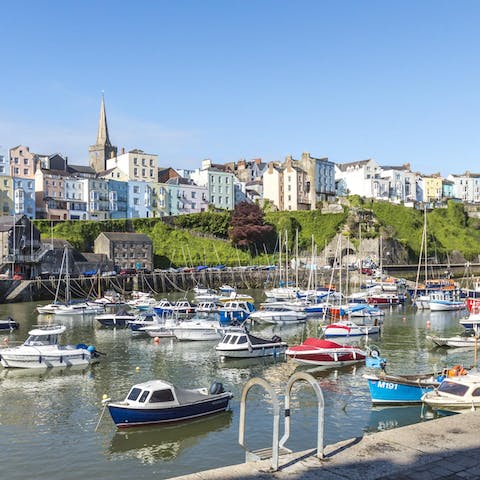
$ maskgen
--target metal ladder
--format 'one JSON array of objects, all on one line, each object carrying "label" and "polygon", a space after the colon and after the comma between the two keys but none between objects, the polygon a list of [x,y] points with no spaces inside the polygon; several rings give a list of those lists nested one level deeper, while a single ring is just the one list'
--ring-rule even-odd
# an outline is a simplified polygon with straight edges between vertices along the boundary
[{"label": "metal ladder", "polygon": [[[316,379],[311,375],[305,372],[297,372],[292,375],[287,383],[285,390],[285,407],[284,412],[285,420],[283,437],[279,440],[280,406],[278,397],[272,386],[266,380],[256,377],[249,380],[243,388],[240,405],[239,443],[244,449],[246,453],[246,462],[264,460],[271,458],[271,467],[273,471],[277,471],[279,463],[279,455],[282,455],[293,452],[284,446],[290,436],[291,419],[290,400],[291,391],[294,384],[299,381],[305,381],[311,385],[317,397],[318,407],[317,446],[317,451],[316,456],[321,459],[323,458],[324,408],[324,399],[322,391]],[[249,450],[245,443],[245,435],[246,401],[248,392],[255,385],[263,387],[270,395],[273,407],[273,430],[272,447],[265,448],[253,451]]]}]

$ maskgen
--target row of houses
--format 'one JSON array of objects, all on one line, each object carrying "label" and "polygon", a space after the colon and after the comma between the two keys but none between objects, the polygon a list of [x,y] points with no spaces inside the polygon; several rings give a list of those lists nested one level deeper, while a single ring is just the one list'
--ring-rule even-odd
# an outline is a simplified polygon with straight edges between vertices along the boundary
[{"label": "row of houses", "polygon": [[445,178],[439,174],[427,175],[412,171],[409,163],[399,166],[382,166],[373,159],[337,164],[324,157],[316,158],[305,152],[298,159],[288,156],[281,162],[264,162],[260,159],[244,160],[217,165],[210,160],[204,160],[199,168],[191,170],[158,166],[158,155],[136,149],[119,151],[110,142],[104,101],[102,97],[96,145],[89,146],[89,166],[70,165],[66,156],[56,153],[49,155],[31,152],[28,146],[20,145],[0,152],[0,215],[25,215],[29,218],[59,220],[95,220],[158,217],[202,212],[210,208],[230,210],[241,201],[267,202],[277,210],[315,210],[325,202],[332,202],[338,197],[355,194],[368,198],[381,199],[409,205],[432,204],[451,199],[473,204],[480,203],[480,175],[467,172],[460,175],[449,175]]}]

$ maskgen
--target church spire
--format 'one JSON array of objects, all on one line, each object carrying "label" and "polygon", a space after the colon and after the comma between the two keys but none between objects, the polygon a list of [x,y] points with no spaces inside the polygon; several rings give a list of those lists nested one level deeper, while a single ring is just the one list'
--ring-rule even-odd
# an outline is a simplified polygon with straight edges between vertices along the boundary
[{"label": "church spire", "polygon": [[102,97],[100,111],[98,128],[97,139],[97,145],[102,145],[111,146],[110,140],[109,138],[107,120],[105,108],[104,94],[102,92]]},{"label": "church spire", "polygon": [[96,144],[89,147],[89,154],[90,166],[97,172],[105,171],[107,167],[107,160],[117,156],[117,147],[111,145],[109,137],[105,107],[104,95],[102,91],[102,97],[100,111]]}]

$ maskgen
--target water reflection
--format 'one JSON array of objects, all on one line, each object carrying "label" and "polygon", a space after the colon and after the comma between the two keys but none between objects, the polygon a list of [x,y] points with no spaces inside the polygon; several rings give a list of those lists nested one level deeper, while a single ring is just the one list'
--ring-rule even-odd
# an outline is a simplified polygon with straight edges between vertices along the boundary
[{"label": "water reflection", "polygon": [[413,406],[383,407],[372,407],[368,424],[365,428],[365,431],[369,433],[381,431],[399,427],[422,421],[424,417],[423,416],[422,405],[417,405]]},{"label": "water reflection", "polygon": [[168,425],[132,428],[116,431],[111,441],[107,452],[113,456],[138,458],[143,463],[153,463],[159,460],[167,461],[175,458],[182,452],[194,446],[203,438],[217,433],[228,428],[231,424],[233,415],[231,411],[221,413],[193,421],[172,425]]}]

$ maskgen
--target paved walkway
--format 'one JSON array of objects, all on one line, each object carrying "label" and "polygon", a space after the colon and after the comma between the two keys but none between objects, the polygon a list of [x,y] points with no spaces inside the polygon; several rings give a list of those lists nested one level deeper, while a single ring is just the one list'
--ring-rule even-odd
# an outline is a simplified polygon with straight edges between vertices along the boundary
[{"label": "paved walkway", "polygon": [[270,461],[251,462],[197,473],[175,478],[179,480],[270,480],[277,479],[366,480],[382,479],[387,480],[472,479],[480,479],[480,412],[468,412],[382,432],[366,435],[362,438],[347,440],[325,448],[325,457],[322,461],[315,456],[315,451],[305,451],[280,457],[278,472],[272,472]]}]

